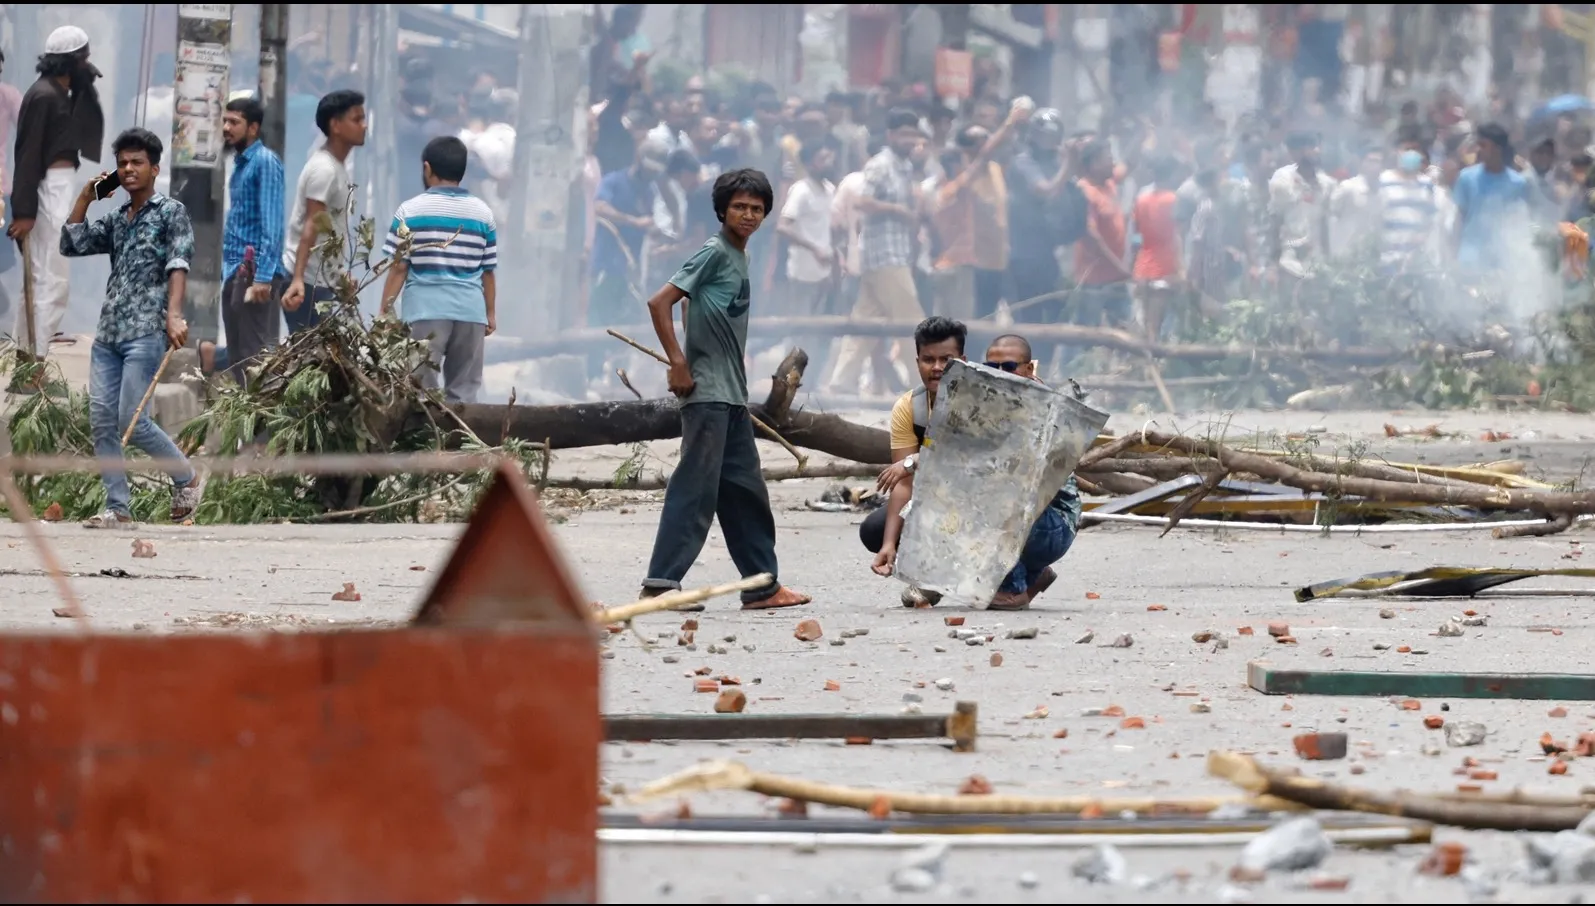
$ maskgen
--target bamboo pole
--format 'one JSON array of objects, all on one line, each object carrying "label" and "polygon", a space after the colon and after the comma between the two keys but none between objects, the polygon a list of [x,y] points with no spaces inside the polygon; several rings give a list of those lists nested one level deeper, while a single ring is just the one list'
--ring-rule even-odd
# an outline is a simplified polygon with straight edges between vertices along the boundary
[{"label": "bamboo pole", "polygon": [[646,614],[673,609],[697,603],[716,597],[765,587],[775,580],[766,572],[734,582],[691,590],[678,591],[640,600],[633,603],[599,610],[594,613],[595,623],[606,624],[626,622]]},{"label": "bamboo pole", "polygon": [[1206,814],[1223,807],[1240,805],[1270,811],[1298,811],[1302,808],[1288,801],[1269,797],[1252,798],[1216,797],[1169,800],[1146,797],[1109,798],[1085,796],[1063,797],[1040,797],[997,795],[954,795],[922,794],[836,785],[753,771],[741,763],[729,761],[707,761],[649,784],[630,798],[637,802],[701,792],[740,790],[814,803],[875,812],[885,811],[930,814],[1075,814],[1100,810],[1104,814],[1117,814],[1127,811],[1139,814],[1165,813]]}]

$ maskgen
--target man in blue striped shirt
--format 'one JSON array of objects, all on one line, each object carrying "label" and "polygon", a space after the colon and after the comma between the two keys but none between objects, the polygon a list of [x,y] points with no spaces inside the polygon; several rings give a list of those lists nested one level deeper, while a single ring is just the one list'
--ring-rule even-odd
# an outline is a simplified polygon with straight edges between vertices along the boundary
[{"label": "man in blue striped shirt", "polygon": [[[223,140],[235,156],[235,168],[229,184],[230,202],[223,235],[223,264],[222,319],[227,342],[226,357],[233,378],[243,384],[245,367],[263,351],[274,346],[279,338],[281,318],[276,302],[287,283],[279,268],[284,234],[285,183],[283,166],[278,156],[259,139],[265,110],[258,99],[247,97],[231,100],[226,106],[223,121]],[[253,262],[246,263],[246,250],[254,248]]]},{"label": "man in blue striped shirt", "polygon": [[451,403],[474,402],[482,384],[484,339],[496,329],[495,301],[496,223],[488,205],[459,186],[466,173],[468,151],[459,138],[448,136],[431,139],[422,153],[422,174],[427,191],[400,204],[384,244],[384,254],[393,259],[383,291],[382,314],[392,316],[395,303],[402,299],[402,316],[415,338],[428,342],[434,367],[422,370],[422,385],[436,389],[438,370],[442,371],[445,400]]}]

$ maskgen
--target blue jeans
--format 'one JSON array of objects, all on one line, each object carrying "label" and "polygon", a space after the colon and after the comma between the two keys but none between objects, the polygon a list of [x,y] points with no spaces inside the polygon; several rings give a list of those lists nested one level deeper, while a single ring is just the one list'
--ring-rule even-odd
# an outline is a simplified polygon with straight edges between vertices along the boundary
[{"label": "blue jeans", "polygon": [[1005,578],[1000,587],[1000,592],[1017,594],[1025,591],[1046,568],[1062,559],[1072,545],[1077,531],[1068,518],[1055,506],[1048,506],[1033,525],[1018,562]]},{"label": "blue jeans", "polygon": [[[154,379],[168,345],[166,333],[158,332],[132,340],[114,344],[96,340],[91,350],[90,397],[90,424],[96,457],[122,457],[121,438],[131,417]],[[169,471],[176,487],[186,487],[196,475],[174,442],[150,416],[147,409],[142,413],[130,438],[132,444],[154,459],[183,461],[184,465]],[[101,474],[106,490],[106,509],[130,517],[130,489],[125,472],[119,468],[104,468]]]}]

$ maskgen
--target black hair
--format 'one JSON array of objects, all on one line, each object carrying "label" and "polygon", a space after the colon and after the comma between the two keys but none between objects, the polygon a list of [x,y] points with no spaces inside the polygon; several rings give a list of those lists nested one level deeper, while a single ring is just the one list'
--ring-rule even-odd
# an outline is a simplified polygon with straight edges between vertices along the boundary
[{"label": "black hair", "polygon": [[723,173],[716,179],[712,189],[712,204],[718,220],[724,224],[726,214],[734,197],[739,194],[753,195],[761,200],[767,216],[773,207],[774,195],[770,182],[763,172],[748,167]]},{"label": "black hair", "polygon": [[122,132],[112,143],[113,159],[125,151],[143,151],[152,165],[156,166],[160,164],[164,146],[160,138],[148,130],[140,128],[132,128]]},{"label": "black hair", "polygon": [[70,76],[80,67],[83,50],[70,53],[52,53],[40,54],[35,68],[39,75],[48,78],[55,78],[65,76]]},{"label": "black hair", "polygon": [[941,104],[934,104],[929,107],[927,114],[927,118],[933,120],[951,120],[956,119],[957,115],[956,111]]},{"label": "black hair", "polygon": [[1570,159],[1570,166],[1587,168],[1595,166],[1595,156],[1590,155],[1588,152],[1581,151],[1573,155]]},{"label": "black hair", "polygon": [[365,97],[361,92],[349,89],[339,89],[326,94],[319,100],[315,116],[316,125],[323,134],[330,137],[331,122],[335,119],[342,117],[352,109],[365,104]]},{"label": "black hair", "polygon": [[958,131],[955,142],[960,149],[971,151],[977,151],[990,139],[990,132],[983,127],[975,125],[969,125]]},{"label": "black hair", "polygon": [[1289,134],[1285,140],[1285,147],[1290,150],[1295,150],[1318,146],[1321,142],[1319,135],[1315,132],[1303,131],[1297,131]]},{"label": "black hair", "polygon": [[434,176],[445,182],[460,183],[464,178],[467,168],[468,151],[462,140],[454,136],[440,136],[431,139],[423,149],[422,160],[425,164],[429,165]]},{"label": "black hair", "polygon": [[1160,186],[1169,187],[1175,178],[1180,166],[1179,162],[1174,156],[1167,154],[1160,154],[1152,159],[1149,164],[1149,169],[1153,182]]},{"label": "black hair", "polygon": [[932,316],[919,323],[914,332],[914,338],[916,353],[926,346],[952,339],[956,340],[959,356],[964,354],[968,328],[963,323],[941,316]]},{"label": "black hair", "polygon": [[229,112],[235,112],[241,114],[247,125],[259,125],[263,123],[265,113],[265,109],[262,103],[254,97],[240,97],[229,101],[224,108]]},{"label": "black hair", "polygon": [[1096,163],[1098,158],[1110,153],[1110,145],[1102,139],[1090,139],[1081,146],[1079,153],[1080,166],[1088,171]]},{"label": "black hair", "polygon": [[1017,334],[1010,333],[999,336],[992,340],[987,349],[1005,345],[1012,345],[1022,349],[1022,357],[1028,361],[1033,357],[1032,348],[1028,340]]},{"label": "black hair", "polygon": [[666,165],[666,174],[672,176],[689,172],[698,172],[701,168],[701,164],[697,157],[690,151],[678,148],[669,155]]},{"label": "black hair", "polygon": [[889,131],[910,127],[918,129],[920,120],[919,114],[907,107],[894,107],[888,113],[885,126]]},{"label": "black hair", "polygon": [[806,167],[811,166],[815,157],[823,150],[836,150],[834,141],[820,141],[818,142],[809,142],[802,145],[799,150],[799,161]]},{"label": "black hair", "polygon": [[1487,123],[1477,128],[1476,137],[1480,140],[1487,140],[1494,144],[1505,153],[1510,154],[1510,135],[1504,127],[1496,123]]}]

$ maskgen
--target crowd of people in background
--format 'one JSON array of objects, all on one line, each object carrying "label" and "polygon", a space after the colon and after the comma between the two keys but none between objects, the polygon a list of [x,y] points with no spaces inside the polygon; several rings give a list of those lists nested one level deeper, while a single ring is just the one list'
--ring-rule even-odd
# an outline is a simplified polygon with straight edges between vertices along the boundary
[{"label": "crowd of people in background", "polygon": [[[1590,214],[1591,131],[1574,115],[1513,120],[1496,104],[1497,123],[1473,119],[1452,90],[1441,88],[1428,103],[1409,98],[1388,120],[1375,111],[1338,112],[1305,83],[1294,109],[1222,122],[1211,108],[1175,117],[1112,111],[1108,130],[1076,128],[1067,112],[1001,93],[1000,78],[978,79],[968,99],[938,98],[925,87],[889,80],[866,92],[832,91],[821,100],[784,96],[767,83],[749,82],[734,96],[721,96],[696,77],[674,92],[655,89],[635,7],[617,7],[593,56],[587,164],[589,272],[586,314],[590,326],[636,325],[644,320],[642,288],[716,229],[707,192],[715,174],[738,166],[760,169],[776,184],[775,228],[750,244],[756,308],[763,317],[845,316],[907,323],[934,313],[979,325],[1068,323],[1124,329],[1165,341],[1196,337],[1230,300],[1313,292],[1313,278],[1339,263],[1369,264],[1421,285],[1439,276],[1498,293],[1537,293],[1558,283],[1554,271],[1530,274],[1534,236]],[[853,337],[833,349],[820,387],[829,394],[882,396],[908,385],[910,350]],[[1053,376],[1083,349],[1066,349],[1052,361]],[[594,379],[610,370],[595,358]]]}]

